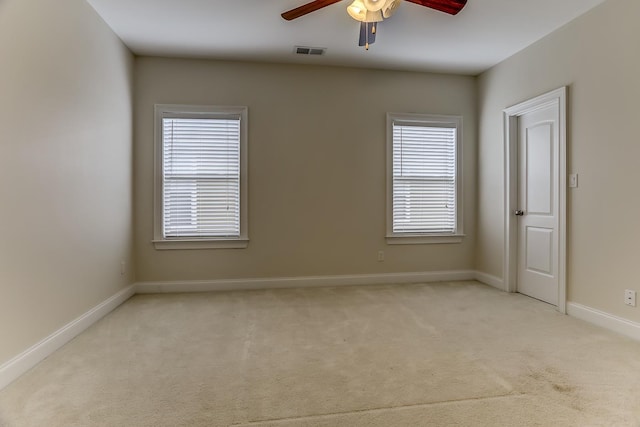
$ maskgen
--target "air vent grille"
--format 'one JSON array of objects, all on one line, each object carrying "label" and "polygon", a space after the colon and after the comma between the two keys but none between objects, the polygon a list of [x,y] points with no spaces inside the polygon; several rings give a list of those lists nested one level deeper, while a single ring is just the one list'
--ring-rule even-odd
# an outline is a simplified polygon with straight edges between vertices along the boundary
[{"label": "air vent grille", "polygon": [[304,55],[311,55],[320,56],[325,54],[326,50],[326,48],[313,47],[301,46],[295,46],[294,48],[294,52],[295,54]]}]

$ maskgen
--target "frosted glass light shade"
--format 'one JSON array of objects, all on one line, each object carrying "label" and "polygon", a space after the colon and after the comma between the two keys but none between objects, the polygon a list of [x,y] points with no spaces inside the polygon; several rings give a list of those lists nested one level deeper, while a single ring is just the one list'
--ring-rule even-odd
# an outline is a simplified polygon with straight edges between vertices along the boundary
[{"label": "frosted glass light shade", "polygon": [[[379,22],[383,21],[383,17],[382,8],[374,11],[368,10],[365,2],[371,0],[354,0],[352,4],[347,7],[347,11],[350,16],[355,20],[361,22],[366,22],[370,23],[375,22]],[[383,4],[386,0],[381,0]]]},{"label": "frosted glass light shade", "polygon": [[388,18],[392,16],[393,15],[400,4],[401,0],[386,0],[386,2],[383,8],[382,9],[382,13],[384,18]]},{"label": "frosted glass light shade", "polygon": [[352,4],[347,7],[347,11],[350,16],[355,20],[361,22],[365,22],[367,10],[362,0],[354,0]]},{"label": "frosted glass light shade", "polygon": [[352,4],[347,8],[348,13],[351,17],[357,21],[362,22],[381,22],[383,19],[382,10],[373,11],[369,11],[365,6],[362,0],[354,0]]}]

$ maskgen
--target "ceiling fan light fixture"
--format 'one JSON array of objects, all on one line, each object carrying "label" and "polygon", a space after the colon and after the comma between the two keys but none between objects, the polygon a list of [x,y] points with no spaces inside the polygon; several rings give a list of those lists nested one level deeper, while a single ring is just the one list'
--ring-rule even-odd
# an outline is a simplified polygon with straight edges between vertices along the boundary
[{"label": "ceiling fan light fixture", "polygon": [[[364,46],[368,50],[370,44],[375,42],[375,38],[377,31],[377,23],[382,21],[387,18],[391,17],[399,6],[401,0],[352,0],[352,2],[347,8],[347,12],[352,18],[360,23],[361,30],[360,35],[359,46]],[[432,9],[455,15],[463,9],[468,0],[406,0],[408,1]],[[340,2],[342,0],[313,0],[308,3],[280,14],[284,19],[289,21],[300,17],[330,5]]]},{"label": "ceiling fan light fixture", "polygon": [[397,9],[400,4],[401,0],[386,0],[386,2],[383,8],[382,7],[382,12],[383,16],[385,19],[390,17],[395,13]]},{"label": "ceiling fan light fixture", "polygon": [[367,10],[362,0],[354,0],[352,4],[347,7],[347,11],[350,16],[355,20],[361,22],[365,22],[366,17],[367,13]]}]

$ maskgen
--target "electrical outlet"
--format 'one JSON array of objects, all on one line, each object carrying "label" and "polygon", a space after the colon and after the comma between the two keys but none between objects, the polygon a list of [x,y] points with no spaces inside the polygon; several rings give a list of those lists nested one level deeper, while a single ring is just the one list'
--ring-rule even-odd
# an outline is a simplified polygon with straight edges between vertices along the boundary
[{"label": "electrical outlet", "polygon": [[384,261],[385,257],[384,251],[378,251],[378,262],[382,262]]},{"label": "electrical outlet", "polygon": [[629,306],[636,307],[636,291],[632,290],[625,290],[625,304]]},{"label": "electrical outlet", "polygon": [[121,261],[120,268],[120,274],[124,276],[125,275],[126,267],[125,261]]}]

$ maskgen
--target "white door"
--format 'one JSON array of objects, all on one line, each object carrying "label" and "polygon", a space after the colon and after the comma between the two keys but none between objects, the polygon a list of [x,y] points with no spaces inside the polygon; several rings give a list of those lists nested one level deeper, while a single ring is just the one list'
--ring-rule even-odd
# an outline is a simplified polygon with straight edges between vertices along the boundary
[{"label": "white door", "polygon": [[518,117],[518,203],[517,211],[513,213],[517,219],[518,240],[517,249],[517,291],[532,297],[557,306],[559,290],[559,207],[560,203],[559,188],[560,151],[559,136],[559,106],[555,103],[530,112]]}]

